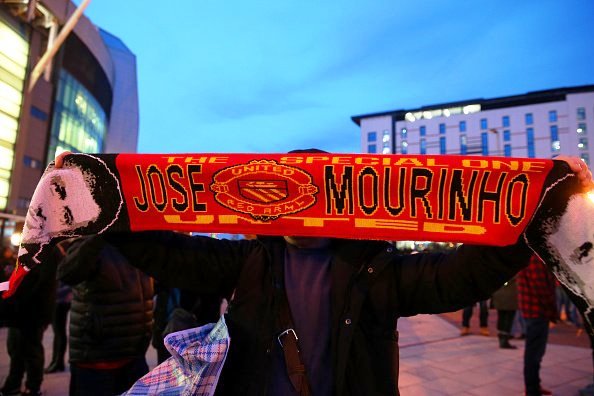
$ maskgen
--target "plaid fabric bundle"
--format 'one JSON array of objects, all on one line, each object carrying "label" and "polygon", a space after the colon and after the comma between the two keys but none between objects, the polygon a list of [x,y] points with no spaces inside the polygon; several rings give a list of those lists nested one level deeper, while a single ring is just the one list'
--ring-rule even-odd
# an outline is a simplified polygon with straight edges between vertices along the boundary
[{"label": "plaid fabric bundle", "polygon": [[545,318],[555,322],[557,318],[555,295],[555,278],[552,273],[546,269],[545,264],[535,255],[533,255],[528,266],[519,273],[517,278],[518,296],[518,304],[524,318]]},{"label": "plaid fabric bundle", "polygon": [[167,348],[172,356],[136,382],[124,395],[132,396],[137,395],[152,395],[171,396],[175,395],[198,396],[209,396],[214,394],[222,367],[226,358],[230,343],[229,333],[223,315],[216,324],[212,323],[200,327],[169,334],[164,341]]}]

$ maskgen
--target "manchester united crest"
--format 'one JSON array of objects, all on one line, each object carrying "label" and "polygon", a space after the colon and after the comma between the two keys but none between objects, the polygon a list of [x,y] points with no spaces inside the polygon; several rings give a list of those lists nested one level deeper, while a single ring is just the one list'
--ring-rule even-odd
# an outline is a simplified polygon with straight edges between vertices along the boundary
[{"label": "manchester united crest", "polygon": [[318,187],[312,184],[312,177],[306,172],[298,168],[280,164],[273,160],[255,160],[245,164],[235,165],[221,170],[213,175],[213,183],[209,186],[218,203],[234,211],[247,214],[258,220],[265,221],[274,220],[284,215],[297,213],[306,209],[315,204],[316,200],[315,196],[318,192]]}]

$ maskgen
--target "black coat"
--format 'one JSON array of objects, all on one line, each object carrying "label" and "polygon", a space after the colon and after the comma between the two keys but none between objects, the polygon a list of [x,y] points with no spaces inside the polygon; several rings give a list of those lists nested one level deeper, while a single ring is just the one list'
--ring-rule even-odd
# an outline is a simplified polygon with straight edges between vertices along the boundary
[{"label": "black coat", "polygon": [[117,360],[144,356],[148,348],[152,332],[153,308],[153,283],[150,277],[129,264],[125,257],[110,245],[104,245],[100,251],[85,252],[85,245],[83,241],[73,243],[58,268],[58,279],[73,287],[73,295],[70,312],[69,341],[69,356],[71,362],[93,362]]},{"label": "black coat", "polygon": [[[397,318],[422,313],[437,313],[456,310],[488,297],[527,263],[530,253],[523,243],[505,248],[463,246],[450,254],[423,254],[400,256],[389,242],[334,240],[331,245],[332,257],[331,268],[332,286],[331,290],[332,320],[331,346],[336,395],[351,395],[398,394],[398,347]],[[271,364],[271,349],[276,347],[273,306],[272,260],[284,260],[285,241],[281,238],[233,241],[188,236],[167,232],[144,232],[140,233],[105,235],[136,265],[160,281],[172,286],[215,293],[235,291],[226,318],[232,341],[217,393],[233,395],[265,395]],[[91,242],[98,250],[101,245],[101,236]]]}]

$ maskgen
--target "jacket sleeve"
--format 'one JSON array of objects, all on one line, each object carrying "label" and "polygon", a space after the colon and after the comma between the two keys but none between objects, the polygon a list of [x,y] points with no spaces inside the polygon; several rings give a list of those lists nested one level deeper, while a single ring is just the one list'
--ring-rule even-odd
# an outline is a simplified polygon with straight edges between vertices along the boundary
[{"label": "jacket sleeve", "polygon": [[77,255],[68,255],[70,260],[83,265],[96,255],[106,242],[115,246],[129,261],[133,265],[149,275],[167,287],[177,287],[185,289],[216,293],[225,292],[232,290],[238,278],[244,263],[251,253],[255,250],[263,247],[259,242],[242,240],[238,241],[222,240],[207,237],[197,236],[192,237],[184,234],[164,231],[147,231],[128,233],[113,233],[94,236],[83,242],[86,246],[81,246]]},{"label": "jacket sleeve", "polygon": [[487,299],[507,281],[528,264],[531,252],[521,239],[514,245],[501,247],[470,245],[462,245],[451,253],[429,254],[419,254],[402,257],[401,264],[395,267],[398,286],[399,311],[401,316],[408,316],[420,313],[438,313],[457,310],[476,302]]}]

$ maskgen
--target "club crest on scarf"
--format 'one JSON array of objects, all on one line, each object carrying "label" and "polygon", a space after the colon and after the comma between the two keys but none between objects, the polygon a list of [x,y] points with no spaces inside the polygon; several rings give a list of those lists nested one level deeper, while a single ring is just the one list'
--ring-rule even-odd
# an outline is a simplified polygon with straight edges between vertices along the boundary
[{"label": "club crest on scarf", "polygon": [[248,163],[232,166],[216,172],[213,177],[214,181],[209,188],[215,195],[215,200],[225,207],[237,212],[248,214],[257,220],[267,221],[274,220],[283,215],[297,213],[314,205],[316,201],[315,194],[318,193],[318,188],[312,184],[312,176],[299,168],[280,164],[272,160],[256,160]]}]

